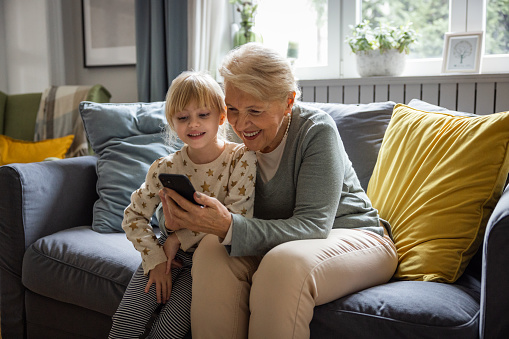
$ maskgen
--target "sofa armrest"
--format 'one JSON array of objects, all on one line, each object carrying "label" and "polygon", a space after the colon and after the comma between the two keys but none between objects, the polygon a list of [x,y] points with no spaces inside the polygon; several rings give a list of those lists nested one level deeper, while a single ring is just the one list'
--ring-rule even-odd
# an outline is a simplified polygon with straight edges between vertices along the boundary
[{"label": "sofa armrest", "polygon": [[22,263],[25,250],[38,239],[45,236],[67,228],[83,225],[90,225],[92,221],[93,205],[98,197],[96,191],[96,166],[97,158],[93,156],[83,157],[36,163],[4,165],[0,167],[0,294],[2,336],[8,337],[24,338],[24,288],[21,282]]},{"label": "sofa armrest", "polygon": [[480,338],[509,338],[509,322],[507,321],[509,312],[509,234],[509,186],[507,186],[495,208],[489,220],[484,238],[481,289],[480,326]]}]

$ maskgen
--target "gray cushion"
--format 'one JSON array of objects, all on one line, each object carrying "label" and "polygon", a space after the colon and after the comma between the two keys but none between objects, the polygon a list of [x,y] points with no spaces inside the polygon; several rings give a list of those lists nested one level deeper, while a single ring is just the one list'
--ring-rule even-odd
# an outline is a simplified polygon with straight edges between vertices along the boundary
[{"label": "gray cushion", "polygon": [[28,248],[24,256],[22,276],[24,286],[35,293],[60,301],[90,309],[111,316],[115,312],[132,275],[142,261],[139,253],[122,233],[101,233],[93,231],[89,226],[82,226],[69,229],[41,238]]},{"label": "gray cushion", "polygon": [[[100,232],[123,232],[121,225],[124,210],[130,202],[130,194],[143,183],[150,164],[157,159],[181,148],[182,144],[177,144],[171,148],[164,144],[164,135],[161,130],[166,124],[164,109],[164,102],[121,104],[102,104],[90,102],[81,102],[80,111],[89,141],[95,153],[99,155],[97,166],[97,190],[99,197],[94,206],[93,229]],[[157,221],[153,217],[153,224],[157,225]]]},{"label": "gray cushion", "polygon": [[408,106],[424,111],[433,112],[439,112],[462,116],[476,116],[475,114],[471,113],[456,111],[447,109],[447,108],[439,106],[417,99],[412,99],[408,104]]},{"label": "gray cushion", "polygon": [[336,123],[340,135],[348,155],[356,172],[362,187],[366,190],[377,159],[382,140],[390,120],[395,103],[391,101],[366,104],[356,104],[310,103],[302,103],[321,109],[330,115]]},{"label": "gray cushion", "polygon": [[479,293],[477,287],[471,289],[455,284],[415,281],[398,281],[370,288],[339,299],[321,306],[315,307],[313,320],[311,324],[311,332],[313,337],[324,338],[337,338],[337,334],[341,332],[341,338],[432,338],[474,338],[478,336],[479,316]]}]

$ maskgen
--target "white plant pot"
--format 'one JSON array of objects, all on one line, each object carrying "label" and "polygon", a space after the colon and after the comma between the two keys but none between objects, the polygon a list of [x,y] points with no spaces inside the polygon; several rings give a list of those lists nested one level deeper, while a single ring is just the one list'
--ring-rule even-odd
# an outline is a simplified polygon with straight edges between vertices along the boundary
[{"label": "white plant pot", "polygon": [[406,56],[405,52],[401,53],[396,49],[393,49],[382,53],[378,50],[362,51],[356,53],[357,69],[358,72],[361,77],[380,76],[398,76],[404,71]]}]

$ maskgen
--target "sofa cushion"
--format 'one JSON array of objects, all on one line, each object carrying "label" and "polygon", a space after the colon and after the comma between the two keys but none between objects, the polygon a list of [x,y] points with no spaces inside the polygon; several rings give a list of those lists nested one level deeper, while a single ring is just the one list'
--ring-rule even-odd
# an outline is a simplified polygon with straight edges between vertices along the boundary
[{"label": "sofa cushion", "polygon": [[[94,206],[93,229],[100,232],[123,232],[121,225],[124,210],[130,202],[131,193],[138,188],[144,181],[150,164],[157,159],[181,148],[181,144],[176,144],[174,148],[165,145],[162,130],[166,123],[163,102],[122,104],[83,102],[80,105],[80,111],[89,140],[94,152],[98,154],[97,172],[98,176],[97,187],[99,198]],[[153,218],[153,224],[157,225],[157,221]]]},{"label": "sofa cushion", "polygon": [[329,114],[334,119],[347,153],[357,174],[362,187],[366,190],[372,173],[383,138],[385,132],[390,120],[395,103],[391,101],[366,104],[347,104],[325,103],[304,103],[302,104],[318,108]]},{"label": "sofa cushion", "polygon": [[48,139],[36,142],[32,141],[18,140],[0,134],[0,166],[13,163],[22,163],[39,162],[51,157],[60,159],[64,158],[74,139],[74,135],[68,135],[60,138]]},{"label": "sofa cushion", "polygon": [[477,117],[461,117],[443,113],[433,113],[417,110],[401,104],[396,106],[384,139],[367,193],[382,217],[390,222],[399,258],[399,264],[395,275],[397,279],[453,282],[460,277],[468,263],[479,247],[490,214],[502,192],[509,168],[509,112]]},{"label": "sofa cushion", "polygon": [[24,286],[33,292],[56,300],[90,309],[111,316],[115,312],[132,275],[142,261],[140,255],[122,233],[101,233],[93,231],[88,225],[64,230],[42,238],[38,240],[28,248],[24,255],[22,277]]},{"label": "sofa cushion", "polygon": [[313,319],[310,325],[312,337],[321,338],[337,338],[340,332],[342,338],[416,338],[474,338],[478,337],[479,319],[479,296],[478,289],[471,289],[454,284],[448,284],[418,281],[397,281],[373,287],[344,297],[329,303],[315,307]]}]

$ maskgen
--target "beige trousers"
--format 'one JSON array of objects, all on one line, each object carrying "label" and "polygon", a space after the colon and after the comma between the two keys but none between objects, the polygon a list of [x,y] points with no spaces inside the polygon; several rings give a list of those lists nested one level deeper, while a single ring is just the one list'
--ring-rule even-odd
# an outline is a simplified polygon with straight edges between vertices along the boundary
[{"label": "beige trousers", "polygon": [[194,255],[192,273],[193,279],[191,317],[192,335],[194,339],[213,338],[223,339],[244,338],[262,339],[309,338],[310,334],[309,325],[312,319],[314,306],[320,305],[357,291],[386,282],[391,278],[396,268],[398,260],[395,246],[389,236],[382,237],[372,232],[348,229],[333,229],[327,239],[291,241],[277,246],[266,254],[263,258],[259,257],[230,257],[215,235],[209,235],[202,240]]}]

